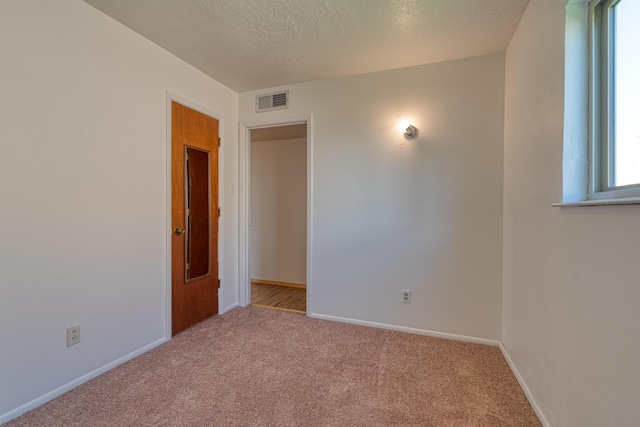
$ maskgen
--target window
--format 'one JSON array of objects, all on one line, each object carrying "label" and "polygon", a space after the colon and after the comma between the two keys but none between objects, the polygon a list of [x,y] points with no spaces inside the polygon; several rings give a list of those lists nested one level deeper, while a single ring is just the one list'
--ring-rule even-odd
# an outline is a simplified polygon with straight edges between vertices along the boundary
[{"label": "window", "polygon": [[640,0],[591,0],[590,5],[590,117],[589,199],[608,199],[640,196]]}]

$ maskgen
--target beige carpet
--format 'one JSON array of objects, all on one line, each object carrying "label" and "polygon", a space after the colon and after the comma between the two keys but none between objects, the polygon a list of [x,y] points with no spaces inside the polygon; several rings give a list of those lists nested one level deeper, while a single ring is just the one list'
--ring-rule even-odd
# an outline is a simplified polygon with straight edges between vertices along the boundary
[{"label": "beige carpet", "polygon": [[228,313],[204,322],[176,337],[171,341],[111,371],[8,423],[6,427],[27,426],[539,426],[537,419],[498,348],[312,319],[297,314],[255,307],[235,309]]}]

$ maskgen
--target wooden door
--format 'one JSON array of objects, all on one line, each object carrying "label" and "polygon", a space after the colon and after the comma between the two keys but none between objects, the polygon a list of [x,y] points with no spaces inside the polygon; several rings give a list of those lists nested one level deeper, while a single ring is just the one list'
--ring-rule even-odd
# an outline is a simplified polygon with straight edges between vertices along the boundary
[{"label": "wooden door", "polygon": [[219,122],[215,119],[172,101],[172,174],[171,178],[172,196],[172,336],[214,315],[218,312],[218,206],[218,136]]}]

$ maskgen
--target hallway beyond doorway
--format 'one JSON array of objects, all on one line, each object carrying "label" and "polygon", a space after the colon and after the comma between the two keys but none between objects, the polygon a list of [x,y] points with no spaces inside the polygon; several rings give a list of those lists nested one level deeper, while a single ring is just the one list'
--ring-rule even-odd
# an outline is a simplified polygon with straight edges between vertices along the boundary
[{"label": "hallway beyond doorway", "polygon": [[251,305],[256,306],[306,314],[306,286],[302,284],[298,284],[268,281],[252,279],[251,284]]}]

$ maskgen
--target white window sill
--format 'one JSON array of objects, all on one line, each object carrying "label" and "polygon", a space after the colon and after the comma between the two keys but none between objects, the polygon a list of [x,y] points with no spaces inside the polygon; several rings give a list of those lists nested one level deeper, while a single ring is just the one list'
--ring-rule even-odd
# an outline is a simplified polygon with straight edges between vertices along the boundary
[{"label": "white window sill", "polygon": [[640,197],[631,197],[627,198],[613,199],[589,200],[576,202],[569,202],[555,203],[551,206],[556,207],[573,207],[596,206],[623,205],[629,205],[640,204]]}]

